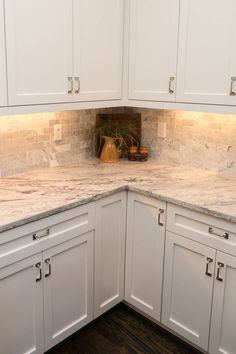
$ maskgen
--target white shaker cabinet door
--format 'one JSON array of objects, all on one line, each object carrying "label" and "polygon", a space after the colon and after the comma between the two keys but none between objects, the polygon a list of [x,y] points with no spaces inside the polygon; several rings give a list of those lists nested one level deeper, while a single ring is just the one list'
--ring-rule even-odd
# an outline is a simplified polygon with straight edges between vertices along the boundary
[{"label": "white shaker cabinet door", "polygon": [[0,106],[6,106],[7,104],[7,94],[6,75],[6,70],[5,41],[4,21],[4,15],[3,0],[0,0]]},{"label": "white shaker cabinet door", "polygon": [[0,352],[3,354],[41,354],[44,352],[43,331],[43,303],[42,268],[42,255],[39,254],[8,266],[0,270],[0,317],[1,321],[0,332]]},{"label": "white shaker cabinet door", "polygon": [[10,105],[20,105],[65,102],[73,101],[72,95],[68,94],[71,88],[71,83],[68,78],[72,77],[72,0],[6,0],[5,5],[6,27],[7,53],[8,85]]},{"label": "white shaker cabinet door", "polygon": [[179,9],[179,0],[130,0],[130,28],[129,51],[129,99],[161,101],[175,101],[176,72],[177,58],[178,29]]},{"label": "white shaker cabinet door", "polygon": [[216,251],[199,243],[192,241],[180,236],[167,232],[166,239],[163,297],[162,320],[163,324],[204,350],[208,349],[209,332],[211,311],[211,305],[213,289],[214,275],[215,255]]},{"label": "white shaker cabinet door", "polygon": [[74,55],[75,97],[75,101],[93,101],[98,100],[121,99],[122,89],[122,72],[123,50],[123,44],[124,0],[73,0],[74,5],[73,12],[74,46]]},{"label": "white shaker cabinet door", "polygon": [[160,322],[162,289],[163,266],[165,235],[165,215],[166,203],[133,193],[129,193],[128,198],[128,214],[127,233],[126,256],[126,268],[125,299],[126,301],[153,318]]},{"label": "white shaker cabinet door", "polygon": [[94,234],[91,232],[54,247],[48,250],[43,253],[44,273],[44,309],[45,331],[45,351],[54,346],[88,323],[92,321],[93,317],[93,250]]},{"label": "white shaker cabinet door", "polygon": [[96,317],[102,314],[124,299],[124,276],[125,254],[126,217],[126,192],[122,192],[102,199],[96,203],[96,219],[95,242],[95,267],[94,312]]},{"label": "white shaker cabinet door", "polygon": [[216,277],[214,289],[213,303],[211,327],[210,345],[209,352],[212,354],[236,354],[236,337],[235,333],[236,325],[236,258],[218,251],[216,263]]},{"label": "white shaker cabinet door", "polygon": [[181,0],[180,23],[179,56],[178,64],[177,102],[188,102],[199,103],[236,105],[236,66],[236,33],[235,29],[236,9],[236,0]]}]

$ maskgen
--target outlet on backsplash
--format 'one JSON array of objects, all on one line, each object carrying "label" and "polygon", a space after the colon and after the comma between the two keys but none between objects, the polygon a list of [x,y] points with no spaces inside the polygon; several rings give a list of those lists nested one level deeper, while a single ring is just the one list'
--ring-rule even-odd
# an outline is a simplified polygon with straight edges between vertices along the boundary
[{"label": "outlet on backsplash", "polygon": [[62,139],[62,124],[55,124],[54,127],[54,140],[55,142],[63,140]]}]

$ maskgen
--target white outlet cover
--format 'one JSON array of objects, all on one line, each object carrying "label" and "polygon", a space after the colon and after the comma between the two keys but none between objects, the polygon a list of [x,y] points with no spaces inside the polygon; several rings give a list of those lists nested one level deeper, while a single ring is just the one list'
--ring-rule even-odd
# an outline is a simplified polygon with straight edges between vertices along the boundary
[{"label": "white outlet cover", "polygon": [[55,124],[54,127],[54,141],[61,141],[62,139],[62,124]]}]

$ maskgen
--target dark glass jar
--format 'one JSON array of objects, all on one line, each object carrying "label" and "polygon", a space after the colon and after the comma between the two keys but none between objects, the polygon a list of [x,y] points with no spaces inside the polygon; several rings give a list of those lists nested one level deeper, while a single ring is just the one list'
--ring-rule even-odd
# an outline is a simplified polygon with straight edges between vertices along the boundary
[{"label": "dark glass jar", "polygon": [[146,162],[148,159],[149,151],[147,147],[143,146],[142,145],[139,149],[139,152],[141,156],[140,159],[141,162]]}]

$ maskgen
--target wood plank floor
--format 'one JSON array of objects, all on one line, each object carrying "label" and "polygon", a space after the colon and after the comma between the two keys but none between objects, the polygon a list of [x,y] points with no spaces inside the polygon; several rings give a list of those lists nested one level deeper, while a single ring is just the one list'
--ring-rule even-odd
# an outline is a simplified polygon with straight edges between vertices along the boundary
[{"label": "wood plank floor", "polygon": [[199,354],[200,352],[194,349],[143,317],[138,314],[123,304],[121,304],[94,322],[85,329],[81,330],[57,347],[49,352],[51,354],[139,354],[143,353],[148,354]]}]

